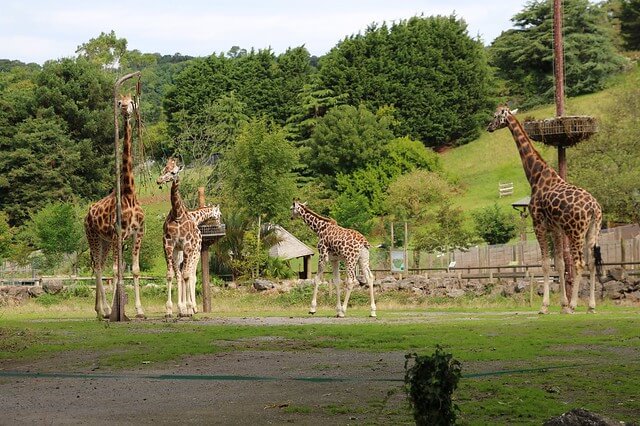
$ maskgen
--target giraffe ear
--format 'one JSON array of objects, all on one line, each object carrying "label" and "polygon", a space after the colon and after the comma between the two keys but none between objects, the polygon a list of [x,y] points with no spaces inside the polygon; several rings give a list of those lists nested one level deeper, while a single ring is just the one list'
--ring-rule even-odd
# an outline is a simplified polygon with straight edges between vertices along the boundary
[{"label": "giraffe ear", "polygon": [[513,109],[515,110],[511,110],[511,114],[513,115],[517,114],[518,110],[519,109]]}]

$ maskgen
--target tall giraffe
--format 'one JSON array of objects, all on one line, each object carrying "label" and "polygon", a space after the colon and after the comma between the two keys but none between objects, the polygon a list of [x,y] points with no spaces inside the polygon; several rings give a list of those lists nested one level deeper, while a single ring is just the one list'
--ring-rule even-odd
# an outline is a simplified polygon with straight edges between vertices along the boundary
[{"label": "tall giraffe", "polygon": [[573,313],[577,305],[580,280],[585,266],[583,255],[585,240],[588,248],[592,249],[594,261],[589,264],[590,278],[590,288],[588,312],[595,313],[595,274],[600,275],[602,262],[598,241],[602,217],[601,207],[597,201],[590,193],[563,180],[544,160],[536,150],[522,126],[514,115],[518,110],[511,111],[505,106],[499,106],[487,128],[489,132],[506,127],[510,129],[518,149],[527,179],[531,187],[529,209],[533,222],[535,234],[541,249],[544,280],[543,300],[540,313],[544,314],[548,313],[549,299],[549,251],[546,237],[549,232],[553,235],[554,247],[560,248],[565,235],[568,237],[571,256],[575,269],[576,285],[573,286],[571,301],[569,305],[564,282],[564,260],[560,249],[554,250],[556,270],[558,271],[562,293],[562,313]]},{"label": "tall giraffe", "polygon": [[[144,213],[136,197],[133,172],[132,149],[132,135],[130,119],[135,106],[130,95],[121,96],[118,105],[124,120],[124,138],[122,152],[121,181],[121,206],[122,210],[121,225],[123,241],[131,238],[133,242],[132,253],[132,272],[134,284],[136,317],[144,319],[144,312],[140,301],[139,280],[140,275],[139,258],[140,249],[144,232]],[[109,251],[114,250],[114,273],[118,261],[116,248],[117,238],[115,231],[116,213],[116,196],[114,190],[110,194],[90,206],[89,210],[84,223],[85,231],[89,245],[92,265],[96,279],[96,298],[95,309],[98,317],[109,318],[111,309],[106,300],[105,291],[102,281],[102,274]]]},{"label": "tall giraffe", "polygon": [[[333,219],[324,217],[314,212],[304,204],[294,199],[291,209],[292,218],[299,217],[318,235],[319,240],[317,248],[319,253],[318,270],[314,282],[314,290],[309,314],[315,314],[317,305],[317,294],[319,284],[322,280],[325,265],[328,259],[332,262],[334,284],[336,289],[337,303],[337,317],[345,317],[350,295],[356,281],[356,265],[359,264],[369,286],[370,300],[370,317],[376,317],[376,307],[374,299],[373,276],[369,264],[369,251],[370,245],[364,236],[357,231],[339,226]],[[347,286],[344,301],[341,305],[339,263],[342,259],[345,263],[347,274]]]},{"label": "tall giraffe", "polygon": [[220,217],[219,206],[201,208],[193,211],[188,211],[182,200],[179,190],[179,174],[182,169],[173,158],[170,158],[157,180],[158,186],[171,181],[171,209],[167,216],[163,228],[163,242],[167,267],[167,273],[166,277],[168,297],[165,316],[169,317],[173,316],[173,305],[171,299],[171,290],[174,273],[176,277],[178,292],[178,316],[191,316],[197,312],[195,293],[197,267],[200,255],[202,240],[198,224],[207,219],[212,218],[219,223]]}]

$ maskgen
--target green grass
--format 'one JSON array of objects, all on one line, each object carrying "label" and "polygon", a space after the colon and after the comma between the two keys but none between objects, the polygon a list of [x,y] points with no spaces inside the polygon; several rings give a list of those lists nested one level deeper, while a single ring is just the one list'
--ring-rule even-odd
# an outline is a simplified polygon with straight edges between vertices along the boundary
[{"label": "green grass", "polygon": [[[197,319],[174,322],[149,321],[121,323],[107,323],[93,319],[92,298],[71,298],[46,306],[32,302],[22,306],[0,310],[0,359],[27,360],[49,359],[57,353],[78,354],[78,368],[94,365],[114,370],[134,367],[140,370],[157,368],[158,364],[194,355],[244,349],[293,351],[326,348],[380,352],[400,351],[406,353],[431,354],[438,343],[462,363],[464,376],[454,396],[460,408],[462,424],[540,424],[546,419],[575,407],[583,407],[618,420],[629,421],[640,417],[640,401],[637,397],[637,379],[640,375],[640,336],[637,331],[640,308],[602,304],[594,316],[581,311],[574,315],[553,314],[542,317],[523,303],[503,301],[499,304],[486,300],[484,305],[435,304],[433,300],[392,308],[393,299],[379,303],[378,320],[368,320],[366,306],[351,309],[348,316],[361,318],[363,322],[264,326],[207,324]],[[214,296],[212,317],[252,317],[259,316],[306,317],[307,299],[283,307],[274,296],[239,291],[235,298],[230,294]],[[410,410],[398,393],[401,383],[391,391],[395,404],[372,399],[354,407],[338,404],[318,408],[327,413],[380,413],[397,424],[410,420]],[[314,408],[294,405],[283,409],[287,413],[313,417]],[[147,312],[162,313],[162,299],[146,302]],[[316,315],[333,317],[333,304],[327,300]],[[92,355],[83,362],[82,353]],[[322,364],[312,371],[323,370]]]}]

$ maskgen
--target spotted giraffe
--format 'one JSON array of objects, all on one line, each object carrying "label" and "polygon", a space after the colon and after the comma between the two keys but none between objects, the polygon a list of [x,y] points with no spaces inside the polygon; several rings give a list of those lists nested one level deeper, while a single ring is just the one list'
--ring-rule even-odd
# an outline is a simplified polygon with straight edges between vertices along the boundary
[{"label": "spotted giraffe", "polygon": [[549,298],[549,252],[547,240],[547,233],[553,234],[554,247],[561,247],[565,234],[568,238],[577,283],[573,286],[571,302],[568,302],[564,281],[564,261],[561,250],[555,250],[555,263],[559,276],[562,293],[562,313],[573,313],[577,305],[580,279],[585,266],[583,255],[584,244],[593,251],[593,262],[589,264],[590,278],[590,288],[588,312],[595,313],[595,274],[601,275],[602,261],[598,241],[602,218],[602,210],[596,199],[587,191],[563,180],[556,171],[549,166],[536,150],[528,136],[515,116],[517,110],[511,111],[505,106],[499,106],[487,128],[489,132],[506,127],[510,129],[518,149],[527,179],[531,187],[529,209],[533,222],[535,234],[541,249],[543,261],[544,286],[542,306],[539,313],[548,314]]},{"label": "spotted giraffe", "polygon": [[166,278],[168,299],[166,305],[166,316],[171,317],[173,313],[173,305],[171,299],[171,290],[174,273],[176,277],[178,292],[178,316],[191,316],[197,312],[195,293],[197,267],[200,256],[202,240],[198,224],[209,218],[213,218],[219,222],[220,216],[219,206],[201,208],[193,211],[188,211],[182,200],[179,190],[179,174],[182,169],[173,158],[170,158],[157,180],[158,186],[171,181],[171,209],[167,216],[163,228],[163,239],[167,272]]},{"label": "spotted giraffe", "polygon": [[[369,251],[370,245],[364,236],[357,231],[339,226],[333,219],[324,217],[314,212],[304,204],[294,199],[291,209],[292,218],[299,217],[318,235],[319,241],[317,247],[319,255],[318,269],[314,282],[314,290],[309,314],[315,314],[317,306],[317,297],[318,287],[322,279],[326,262],[330,260],[332,264],[334,282],[336,290],[337,302],[336,308],[338,317],[345,317],[350,295],[356,281],[356,264],[360,266],[361,272],[365,277],[369,286],[370,300],[370,317],[376,317],[376,307],[374,299],[373,276],[369,264]],[[341,305],[340,286],[341,288],[339,265],[340,259],[345,262],[347,277],[347,286],[344,301]]]},{"label": "spotted giraffe", "polygon": [[[131,96],[121,96],[117,103],[124,120],[124,133],[122,153],[121,192],[121,206],[122,210],[121,225],[123,241],[131,238],[133,242],[132,253],[132,270],[134,285],[136,317],[143,318],[144,314],[140,299],[139,284],[140,269],[139,264],[139,256],[144,230],[144,213],[138,201],[135,193],[132,157],[131,127],[130,118],[135,106]],[[116,196],[115,191],[90,206],[84,225],[90,251],[92,267],[96,278],[96,296],[95,309],[98,317],[108,318],[112,310],[106,300],[105,290],[102,281],[102,274],[108,254],[112,249],[114,254],[114,274],[117,266],[117,240],[115,231],[116,213]]]}]

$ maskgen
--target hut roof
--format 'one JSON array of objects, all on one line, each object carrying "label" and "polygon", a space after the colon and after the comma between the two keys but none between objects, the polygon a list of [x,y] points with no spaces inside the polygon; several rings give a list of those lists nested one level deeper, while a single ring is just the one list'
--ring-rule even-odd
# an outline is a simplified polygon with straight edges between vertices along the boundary
[{"label": "hut roof", "polygon": [[530,200],[530,196],[527,196],[523,198],[516,201],[511,204],[513,208],[523,207],[527,207],[529,204]]},{"label": "hut roof", "polygon": [[286,260],[294,258],[309,256],[313,255],[314,253],[313,249],[306,245],[285,229],[278,225],[274,225],[276,235],[280,241],[269,249],[269,256],[274,257],[278,257]]}]

